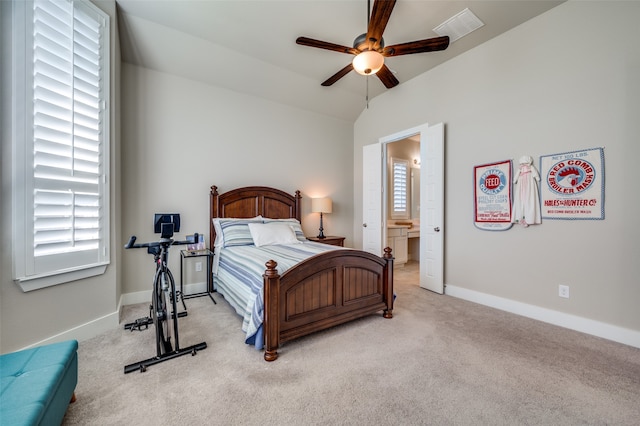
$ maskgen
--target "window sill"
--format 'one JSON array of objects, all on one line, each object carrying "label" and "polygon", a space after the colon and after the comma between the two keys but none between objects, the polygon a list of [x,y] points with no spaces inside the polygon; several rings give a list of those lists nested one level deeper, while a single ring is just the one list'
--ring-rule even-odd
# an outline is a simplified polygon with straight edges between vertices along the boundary
[{"label": "window sill", "polygon": [[15,280],[16,282],[23,292],[28,292],[56,285],[78,280],[87,278],[104,274],[108,263],[94,265],[87,268],[65,271],[57,273],[54,275],[42,275],[19,278]]}]

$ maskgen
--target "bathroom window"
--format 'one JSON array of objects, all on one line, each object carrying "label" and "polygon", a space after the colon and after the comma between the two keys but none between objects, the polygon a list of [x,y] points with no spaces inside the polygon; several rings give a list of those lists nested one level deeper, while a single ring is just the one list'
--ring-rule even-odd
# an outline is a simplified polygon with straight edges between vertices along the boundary
[{"label": "bathroom window", "polygon": [[392,158],[391,162],[392,164],[392,182],[393,194],[391,218],[394,219],[408,219],[409,217],[408,185],[409,167],[409,162],[406,160]]}]

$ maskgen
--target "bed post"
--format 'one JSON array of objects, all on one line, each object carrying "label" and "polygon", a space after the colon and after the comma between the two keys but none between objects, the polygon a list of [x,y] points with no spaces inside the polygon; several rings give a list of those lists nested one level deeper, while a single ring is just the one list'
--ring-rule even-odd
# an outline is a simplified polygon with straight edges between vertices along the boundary
[{"label": "bed post", "polygon": [[294,198],[295,200],[295,218],[299,221],[301,221],[301,193],[298,189],[297,191],[296,189]]},{"label": "bed post", "polygon": [[209,247],[211,251],[214,251],[215,233],[212,218],[216,218],[219,217],[218,204],[218,195],[217,186],[213,185],[210,189],[211,189],[210,194],[210,217],[209,224],[210,230]]},{"label": "bed post", "polygon": [[386,263],[384,274],[383,292],[385,296],[387,308],[384,310],[383,317],[386,318],[393,318],[393,304],[394,300],[393,281],[393,262],[392,249],[389,247],[384,248],[384,253],[383,258],[385,259]]},{"label": "bed post", "polygon": [[276,269],[277,263],[271,260],[266,263],[267,268],[263,276],[264,280],[264,312],[263,329],[265,341],[265,348],[264,359],[267,361],[275,361],[278,357],[277,348],[278,350],[280,337],[279,334],[279,282],[280,277]]}]

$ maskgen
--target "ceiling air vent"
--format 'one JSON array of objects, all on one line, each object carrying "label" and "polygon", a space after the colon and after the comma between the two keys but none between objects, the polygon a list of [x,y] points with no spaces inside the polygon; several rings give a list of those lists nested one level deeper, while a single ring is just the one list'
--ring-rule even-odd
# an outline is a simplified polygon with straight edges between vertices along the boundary
[{"label": "ceiling air vent", "polygon": [[449,36],[451,43],[465,36],[483,26],[484,24],[476,15],[467,8],[449,19],[434,29],[434,32],[441,36]]}]

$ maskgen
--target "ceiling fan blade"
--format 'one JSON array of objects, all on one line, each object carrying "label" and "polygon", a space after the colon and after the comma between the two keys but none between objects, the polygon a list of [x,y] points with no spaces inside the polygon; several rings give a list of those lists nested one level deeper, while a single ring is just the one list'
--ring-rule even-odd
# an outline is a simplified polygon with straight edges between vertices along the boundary
[{"label": "ceiling fan blade", "polygon": [[386,65],[383,65],[381,69],[376,73],[380,80],[385,86],[385,87],[389,89],[395,87],[400,83],[397,79]]},{"label": "ceiling fan blade", "polygon": [[433,38],[410,42],[398,44],[386,47],[385,46],[381,54],[386,57],[428,52],[445,50],[449,44],[449,37],[447,36]]},{"label": "ceiling fan blade", "polygon": [[369,21],[367,33],[367,39],[369,43],[369,50],[376,50],[380,48],[380,43],[384,31],[393,10],[396,0],[375,0],[371,16]]},{"label": "ceiling fan blade", "polygon": [[306,37],[298,37],[296,40],[296,44],[312,47],[344,53],[356,55],[360,53],[357,49],[328,42],[313,39]]},{"label": "ceiling fan blade", "polygon": [[351,62],[349,64],[332,76],[321,84],[323,86],[330,86],[346,75],[351,71],[353,70],[353,66]]}]

